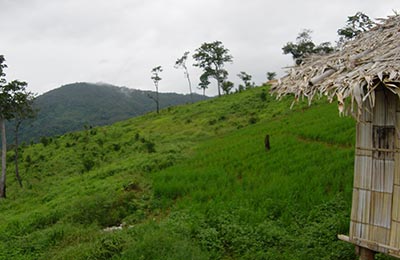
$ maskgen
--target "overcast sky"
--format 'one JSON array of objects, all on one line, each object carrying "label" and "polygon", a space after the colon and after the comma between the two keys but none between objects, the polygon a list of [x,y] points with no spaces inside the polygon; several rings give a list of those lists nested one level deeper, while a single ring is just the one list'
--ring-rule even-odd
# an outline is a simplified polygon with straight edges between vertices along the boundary
[{"label": "overcast sky", "polygon": [[[241,80],[236,76],[241,70],[251,74],[256,85],[266,81],[266,72],[272,71],[282,75],[284,67],[293,64],[291,56],[282,54],[281,46],[290,41],[295,41],[297,34],[305,28],[313,31],[312,37],[315,43],[337,40],[337,29],[344,26],[348,16],[361,10],[372,18],[383,17],[393,14],[393,10],[399,10],[400,0],[218,0],[0,0],[0,53],[6,57],[8,67],[6,71],[8,80],[17,79],[27,81],[30,90],[40,94],[65,84],[77,82],[102,82],[139,89],[154,89],[150,72],[152,68],[161,65],[164,69],[159,87],[161,92],[171,92],[188,93],[188,88],[182,70],[177,70],[173,66],[177,58],[181,57],[185,51],[194,52],[203,42],[222,41],[233,57],[233,63],[226,66],[230,80],[238,84]],[[200,69],[189,66],[193,83],[197,86]],[[216,94],[216,89],[212,85],[206,94],[212,95]],[[190,58],[187,65],[192,65],[194,61]]]}]

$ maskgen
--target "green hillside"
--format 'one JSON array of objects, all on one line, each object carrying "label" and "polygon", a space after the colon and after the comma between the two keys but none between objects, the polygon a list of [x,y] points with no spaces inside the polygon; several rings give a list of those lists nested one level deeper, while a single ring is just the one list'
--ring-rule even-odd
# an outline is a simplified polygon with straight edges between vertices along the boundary
[{"label": "green hillside", "polygon": [[[37,97],[35,101],[35,107],[39,110],[37,118],[33,121],[25,122],[21,125],[20,138],[22,141],[29,142],[32,140],[37,141],[43,136],[54,136],[64,134],[72,131],[83,130],[85,126],[96,126],[107,125],[147,113],[156,109],[154,101],[147,96],[150,95],[154,96],[156,92],[131,89],[104,84],[95,84],[82,82],[65,85],[59,88],[52,90]],[[160,93],[160,106],[163,108],[176,105],[190,103],[191,99],[190,95],[186,95],[173,93]],[[194,93],[193,100],[195,102],[208,98]],[[13,135],[9,134],[9,144],[14,140]],[[12,133],[13,126],[12,123],[7,131]]]},{"label": "green hillside", "polygon": [[[22,175],[25,188],[20,189],[14,179],[11,165],[9,169],[8,199],[0,201],[0,259],[308,259],[355,259],[353,246],[337,240],[336,234],[347,234],[351,203],[355,126],[354,119],[338,116],[336,105],[320,101],[309,108],[304,102],[290,110],[291,97],[278,102],[268,94],[268,88],[260,87],[236,94],[188,105],[163,109],[159,115],[152,113],[104,127],[99,127],[44,140],[40,143],[23,149]],[[271,151],[264,151],[264,136],[270,134]],[[104,228],[121,225],[123,229],[107,232]]]}]

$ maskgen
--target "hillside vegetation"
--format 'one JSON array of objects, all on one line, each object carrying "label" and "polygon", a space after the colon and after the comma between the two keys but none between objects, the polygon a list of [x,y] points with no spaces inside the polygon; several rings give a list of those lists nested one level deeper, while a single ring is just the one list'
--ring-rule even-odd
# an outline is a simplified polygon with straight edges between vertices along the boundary
[{"label": "hillside vegetation", "polygon": [[[106,84],[95,84],[82,82],[65,85],[59,88],[52,90],[37,97],[35,101],[35,107],[39,110],[37,118],[33,121],[27,121],[22,123],[20,134],[20,139],[26,142],[37,141],[43,136],[49,137],[50,136],[60,135],[72,131],[83,130],[85,126],[96,126],[107,125],[136,116],[142,115],[156,109],[154,101],[147,96],[156,94],[152,91],[145,91],[114,86]],[[191,99],[190,95],[186,95],[173,93],[159,93],[160,97],[160,105],[162,109],[171,106],[190,103]],[[195,102],[208,98],[194,93],[193,100]],[[9,134],[9,143],[13,142],[13,135]],[[12,133],[13,127],[11,123],[8,133]]]},{"label": "hillside vegetation", "polygon": [[[353,246],[337,240],[336,235],[340,233],[347,234],[351,203],[355,126],[354,119],[338,116],[336,105],[320,101],[310,107],[302,103],[289,110],[291,98],[278,102],[269,95],[267,86],[194,104],[163,109],[159,115],[152,113],[104,127],[98,127],[43,140],[38,144],[23,148],[22,176],[24,180],[24,188],[20,189],[15,181],[9,176],[8,199],[0,201],[0,259],[314,259],[355,259]],[[264,151],[264,136],[270,134],[271,151]],[[123,229],[109,232],[103,229],[121,224]],[[8,175],[13,174],[11,166]]]}]

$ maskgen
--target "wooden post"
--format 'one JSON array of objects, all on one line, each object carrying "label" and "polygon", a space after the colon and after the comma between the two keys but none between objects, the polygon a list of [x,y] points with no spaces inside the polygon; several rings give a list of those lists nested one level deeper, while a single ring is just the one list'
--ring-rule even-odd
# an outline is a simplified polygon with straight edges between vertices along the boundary
[{"label": "wooden post", "polygon": [[267,134],[264,141],[265,145],[266,152],[267,150],[268,152],[271,148],[270,149],[270,144],[269,135]]},{"label": "wooden post", "polygon": [[361,247],[356,246],[356,252],[357,252],[359,256],[359,260],[374,260],[375,252],[367,248]]}]

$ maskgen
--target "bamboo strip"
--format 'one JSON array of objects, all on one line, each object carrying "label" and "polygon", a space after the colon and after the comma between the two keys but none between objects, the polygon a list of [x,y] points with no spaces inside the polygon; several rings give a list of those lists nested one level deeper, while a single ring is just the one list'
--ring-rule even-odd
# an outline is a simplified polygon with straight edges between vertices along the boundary
[{"label": "bamboo strip", "polygon": [[392,226],[390,234],[390,242],[389,244],[391,247],[399,249],[400,247],[400,235],[399,237],[400,231],[400,223],[394,222],[392,222]]},{"label": "bamboo strip", "polygon": [[394,184],[399,185],[400,185],[400,154],[396,153],[395,155],[395,159],[394,174]]},{"label": "bamboo strip", "polygon": [[366,156],[356,156],[355,161],[354,177],[354,181],[353,185],[355,188],[359,188],[369,190],[371,189],[372,181],[372,157]]},{"label": "bamboo strip", "polygon": [[370,223],[370,217],[371,195],[371,191],[354,188],[353,191],[353,198],[352,205],[351,220],[356,222],[369,223]]},{"label": "bamboo strip", "polygon": [[323,73],[324,74],[315,77],[310,80],[309,83],[310,85],[314,85],[322,81],[326,78],[330,76],[336,72],[336,70],[332,68],[331,68],[327,70]]},{"label": "bamboo strip", "polygon": [[370,151],[387,152],[400,153],[400,149],[392,149],[376,148],[371,148],[361,147],[357,147],[355,148],[359,150]]},{"label": "bamboo strip", "polygon": [[390,230],[391,229],[382,227],[369,225],[369,239],[367,240],[374,241],[377,243],[385,245],[388,245],[390,240]]},{"label": "bamboo strip", "polygon": [[393,190],[393,194],[392,211],[392,220],[395,221],[400,222],[400,186],[396,185],[394,185]]},{"label": "bamboo strip", "polygon": [[394,161],[388,160],[373,160],[372,167],[372,180],[371,189],[374,191],[382,192],[391,193],[393,192],[394,172]]},{"label": "bamboo strip", "polygon": [[[391,224],[391,210],[392,198],[391,194],[382,193],[378,192],[371,192],[371,203],[370,207],[371,216],[370,220],[373,225],[376,226],[386,228],[390,228]],[[380,237],[379,235],[375,235]]]},{"label": "bamboo strip", "polygon": [[370,232],[369,225],[367,224],[360,223],[352,221],[351,220],[350,227],[350,237],[351,239],[358,238],[368,239],[369,237],[369,230]]}]

